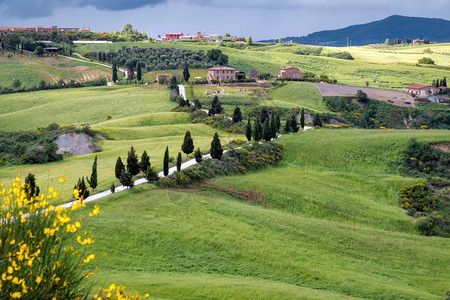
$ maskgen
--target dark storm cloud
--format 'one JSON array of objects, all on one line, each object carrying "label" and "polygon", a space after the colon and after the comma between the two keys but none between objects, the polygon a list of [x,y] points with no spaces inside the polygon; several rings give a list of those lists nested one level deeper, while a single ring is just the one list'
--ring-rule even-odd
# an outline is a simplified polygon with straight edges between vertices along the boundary
[{"label": "dark storm cloud", "polygon": [[149,6],[153,6],[166,2],[166,0],[85,0],[7,0],[0,0],[0,11],[6,14],[7,17],[16,17],[26,19],[31,18],[51,16],[56,8],[77,8],[91,6],[97,9],[102,10],[117,11],[134,9]]}]

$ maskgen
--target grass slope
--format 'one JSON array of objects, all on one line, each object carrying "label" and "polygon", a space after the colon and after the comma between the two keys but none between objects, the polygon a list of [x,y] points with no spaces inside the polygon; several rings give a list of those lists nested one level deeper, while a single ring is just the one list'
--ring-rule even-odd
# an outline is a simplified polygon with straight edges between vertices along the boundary
[{"label": "grass slope", "polygon": [[[204,152],[209,152],[210,144],[214,133],[218,131],[223,144],[240,136],[216,130],[204,124],[190,124],[188,115],[184,113],[175,113],[169,111],[177,105],[169,100],[169,91],[144,88],[122,86],[117,88],[103,87],[54,90],[13,94],[0,96],[0,105],[6,109],[0,113],[0,130],[8,131],[33,130],[54,123],[61,125],[90,123],[91,127],[110,139],[99,141],[103,151],[99,153],[77,156],[66,157],[63,161],[41,165],[23,165],[19,170],[17,166],[0,167],[0,182],[10,182],[19,172],[25,176],[30,172],[35,174],[40,185],[46,185],[66,174],[69,178],[69,182],[66,186],[65,194],[70,195],[72,186],[76,183],[79,177],[90,175],[94,156],[98,155],[98,172],[99,184],[98,191],[107,190],[111,184],[115,179],[114,168],[117,157],[121,156],[124,161],[131,145],[135,148],[139,157],[145,149],[151,157],[151,163],[158,171],[162,170],[163,156],[166,146],[169,146],[170,156],[175,157],[180,152],[186,130],[190,130],[194,141],[195,148],[200,148]],[[107,120],[109,114],[113,119]]]},{"label": "grass slope", "polygon": [[96,277],[99,283],[117,281],[141,292],[149,292],[156,298],[215,298],[282,299],[303,298],[313,299],[346,297],[378,299],[441,299],[445,295],[450,278],[446,269],[450,262],[449,239],[419,236],[411,220],[398,206],[398,191],[400,187],[418,179],[398,177],[393,162],[397,161],[399,152],[410,137],[414,136],[421,140],[446,140],[446,131],[403,131],[389,132],[374,130],[322,130],[283,137],[280,141],[286,144],[286,158],[280,165],[249,174],[215,178],[211,183],[238,191],[253,190],[262,194],[266,202],[266,207],[246,202],[210,187],[184,192],[156,189],[148,185],[100,201],[101,215],[89,224],[95,235],[96,243],[92,246],[100,272]]},{"label": "grass slope", "polygon": [[[111,78],[111,72],[109,68],[81,61],[73,60],[58,56],[46,56],[38,57],[33,54],[15,52],[9,51],[2,51],[0,54],[0,82],[3,87],[11,86],[13,79],[20,79],[25,87],[37,86],[41,80],[54,84],[61,79],[67,82],[71,80],[82,82],[96,80],[103,78]],[[7,56],[12,54],[12,58]]]}]

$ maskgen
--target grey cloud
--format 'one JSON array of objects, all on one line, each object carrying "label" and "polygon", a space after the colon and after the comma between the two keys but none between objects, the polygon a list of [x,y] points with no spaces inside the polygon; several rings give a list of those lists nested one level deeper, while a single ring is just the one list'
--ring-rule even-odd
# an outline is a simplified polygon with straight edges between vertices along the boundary
[{"label": "grey cloud", "polygon": [[102,10],[117,11],[134,9],[149,6],[154,6],[166,2],[166,0],[128,0],[126,1],[120,0],[43,0],[0,0],[0,12],[5,12],[7,17],[16,17],[24,19],[31,18],[51,16],[56,8],[77,8],[91,6],[97,9]]}]

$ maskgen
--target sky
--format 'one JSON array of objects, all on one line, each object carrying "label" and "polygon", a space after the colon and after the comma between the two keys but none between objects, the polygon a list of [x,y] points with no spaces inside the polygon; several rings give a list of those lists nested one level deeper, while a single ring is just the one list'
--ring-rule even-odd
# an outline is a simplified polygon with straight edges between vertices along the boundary
[{"label": "sky", "polygon": [[394,14],[407,16],[449,19],[450,0],[427,0],[425,5],[423,0],[292,0],[89,0],[0,0],[0,26],[49,26],[87,28],[99,32],[111,32],[122,29],[124,24],[131,23],[133,28],[152,36],[163,35],[167,32],[181,32],[187,34],[194,34],[198,31],[222,35],[226,33],[245,37],[252,36],[252,40],[273,39],[290,36],[301,36],[321,30],[337,29],[352,25],[366,23],[382,19]]}]

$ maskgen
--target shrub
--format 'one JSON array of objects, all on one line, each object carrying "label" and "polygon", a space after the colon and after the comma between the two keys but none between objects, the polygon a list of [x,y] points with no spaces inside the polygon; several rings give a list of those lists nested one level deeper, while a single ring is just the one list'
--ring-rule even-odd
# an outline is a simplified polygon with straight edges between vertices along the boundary
[{"label": "shrub", "polygon": [[[75,190],[76,203],[69,209],[49,206],[48,200],[59,201],[59,192],[52,187],[48,188],[48,193],[43,193],[39,196],[32,197],[24,190],[19,178],[15,179],[10,189],[6,189],[2,183],[0,193],[3,198],[3,205],[4,209],[0,210],[0,241],[0,256],[3,260],[0,264],[1,284],[0,299],[20,298],[33,299],[50,299],[54,297],[60,299],[69,299],[84,298],[89,295],[89,289],[85,282],[92,272],[86,271],[86,266],[96,257],[92,254],[87,255],[87,249],[94,241],[89,235],[77,233],[81,225],[81,219],[74,219],[74,212],[84,206],[82,196]],[[99,209],[96,205],[93,212],[88,215],[93,216],[99,214]],[[63,177],[59,182],[63,182],[68,179]],[[38,211],[48,209],[45,213]],[[29,213],[24,215],[22,211],[26,211]]]},{"label": "shrub", "polygon": [[424,57],[418,60],[418,64],[430,64],[434,65],[435,63],[431,58],[427,57]]},{"label": "shrub", "polygon": [[424,215],[420,213],[427,212],[435,208],[436,203],[436,199],[433,195],[431,191],[425,183],[418,183],[401,189],[401,207],[408,211],[408,214],[412,216],[417,216]]},{"label": "shrub", "polygon": [[417,226],[421,234],[428,236],[435,236],[450,237],[450,222],[446,220],[441,216],[433,212],[431,215],[422,218],[417,221]]},{"label": "shrub", "polygon": [[413,137],[409,142],[408,146],[403,155],[403,170],[408,174],[416,175],[421,174],[427,174],[447,177],[448,179],[450,176],[450,171],[448,167],[450,164],[450,154],[439,150],[426,143],[419,143]]}]

